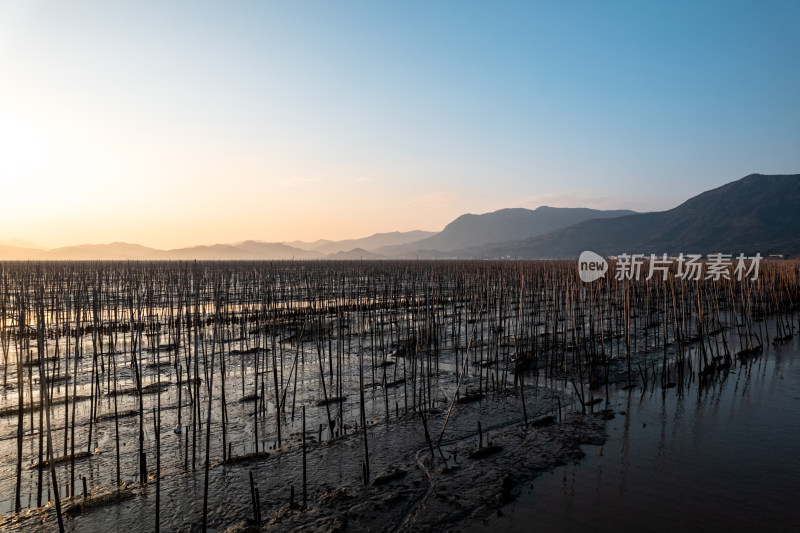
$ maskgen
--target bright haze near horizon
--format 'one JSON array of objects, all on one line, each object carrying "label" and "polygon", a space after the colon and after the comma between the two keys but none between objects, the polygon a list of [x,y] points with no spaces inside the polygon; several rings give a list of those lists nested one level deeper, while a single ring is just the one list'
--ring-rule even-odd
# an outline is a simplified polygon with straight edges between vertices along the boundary
[{"label": "bright haze near horizon", "polygon": [[544,206],[666,210],[699,193],[752,173],[787,174],[800,170],[800,3],[796,2],[302,2],[60,2],[8,1],[0,3],[0,240],[21,239],[48,247],[121,241],[166,248],[254,239],[276,241],[356,238],[384,231],[438,230],[461,213]]}]

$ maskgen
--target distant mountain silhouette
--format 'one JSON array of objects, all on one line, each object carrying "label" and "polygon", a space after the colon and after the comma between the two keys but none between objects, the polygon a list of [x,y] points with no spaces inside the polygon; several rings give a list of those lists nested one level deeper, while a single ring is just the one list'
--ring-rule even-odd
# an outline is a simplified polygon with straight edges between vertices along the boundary
[{"label": "distant mountain silhouette", "polygon": [[303,250],[280,243],[268,243],[257,241],[246,241],[233,246],[238,252],[244,254],[246,259],[268,259],[272,260],[287,259],[322,259],[324,255],[314,251]]},{"label": "distant mountain silhouette", "polygon": [[504,209],[480,215],[468,214],[462,215],[446,226],[442,232],[421,240],[406,245],[374,249],[376,253],[391,256],[412,256],[421,251],[432,251],[447,252],[487,244],[528,238],[572,225],[585,220],[596,218],[608,218],[629,215],[635,212],[628,210],[599,210],[584,208],[559,208],[542,206],[534,210],[519,208]]},{"label": "distant mountain silhouette", "polygon": [[315,242],[273,243],[257,241],[163,250],[128,243],[90,244],[45,250],[0,244],[0,260],[239,260],[429,258],[574,258],[586,249],[605,255],[632,254],[727,253],[800,255],[800,175],[752,175],[703,193],[670,210],[650,213],[637,213],[625,210],[605,211],[581,208],[504,209],[480,215],[461,215],[438,233],[421,231],[380,233],[364,238],[339,241],[320,240]]},{"label": "distant mountain silhouette", "polygon": [[359,248],[369,251],[374,251],[383,247],[401,245],[421,240],[431,236],[436,235],[436,232],[417,230],[412,231],[400,232],[377,233],[367,237],[356,239],[350,239],[339,241],[320,240],[310,243],[299,241],[284,243],[291,246],[308,250],[313,250],[325,254],[334,254],[338,252],[352,250],[355,248]]},{"label": "distant mountain silhouette", "polygon": [[332,240],[324,239],[320,239],[315,241],[311,242],[302,241],[298,240],[287,242],[283,242],[280,244],[284,244],[294,248],[298,248],[304,250],[313,250],[318,247],[327,244],[337,242]]},{"label": "distant mountain silhouette", "polygon": [[327,258],[337,260],[362,260],[381,259],[385,257],[361,248],[356,248],[348,251],[342,251],[328,255]]},{"label": "distant mountain silhouette", "polygon": [[128,260],[151,259],[163,259],[163,251],[135,244],[119,242],[105,244],[88,244],[56,248],[42,252],[34,258],[52,260]]},{"label": "distant mountain silhouette", "polygon": [[719,252],[735,254],[760,252],[764,256],[770,254],[799,255],[800,248],[800,175],[768,175],[754,174],[701,194],[668,211],[638,214],[603,220],[591,220],[529,239],[458,250],[457,255],[467,257],[575,258],[584,250],[590,250],[605,255],[628,253],[660,254],[699,253],[704,255]]},{"label": "distant mountain silhouette", "polygon": [[35,243],[28,241],[17,239],[6,240],[0,241],[0,246],[9,246],[13,247],[31,249],[44,250],[45,248]]},{"label": "distant mountain silhouette", "polygon": [[0,260],[32,260],[39,259],[44,253],[43,251],[36,249],[5,245],[0,244]]},{"label": "distant mountain silhouette", "polygon": [[298,249],[279,243],[263,243],[255,241],[247,241],[234,245],[221,244],[206,246],[197,246],[167,250],[160,250],[135,244],[118,242],[107,244],[91,244],[63,247],[45,251],[4,246],[0,246],[0,259],[11,260],[178,260],[270,260],[297,259],[321,259],[326,256],[317,252]]}]

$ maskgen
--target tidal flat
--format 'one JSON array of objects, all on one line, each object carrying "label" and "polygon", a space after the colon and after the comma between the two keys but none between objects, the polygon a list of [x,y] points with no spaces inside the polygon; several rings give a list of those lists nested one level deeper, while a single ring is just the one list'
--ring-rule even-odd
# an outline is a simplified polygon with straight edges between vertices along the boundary
[{"label": "tidal flat", "polygon": [[[693,508],[696,524],[720,511],[718,502],[738,502],[695,480],[688,492],[669,476],[688,458],[703,458],[685,470],[713,477],[740,469],[722,480],[731,493],[778,500],[788,487],[782,474],[798,462],[786,448],[797,434],[775,434],[774,446],[747,447],[798,417],[797,393],[784,399],[788,384],[797,384],[798,276],[795,261],[765,261],[758,280],[599,280],[590,284],[579,281],[573,261],[289,261],[285,262],[85,262],[1,263],[0,528],[31,531],[62,528],[69,531],[148,530],[475,530],[494,526],[519,530],[534,522],[552,530],[596,524],[612,507],[628,505],[628,527],[661,525],[651,508]],[[786,509],[767,512],[777,529],[795,519]],[[786,467],[774,472],[746,467],[773,457]],[[629,462],[616,475],[600,474],[618,454]],[[638,494],[661,479],[664,488],[649,500]],[[750,508],[739,504],[728,516]]]}]

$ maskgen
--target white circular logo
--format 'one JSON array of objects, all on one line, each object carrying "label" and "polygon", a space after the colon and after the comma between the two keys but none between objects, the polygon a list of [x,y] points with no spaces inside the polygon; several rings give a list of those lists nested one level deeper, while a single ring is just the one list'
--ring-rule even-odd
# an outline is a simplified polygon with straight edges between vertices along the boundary
[{"label": "white circular logo", "polygon": [[591,251],[583,251],[580,255],[578,261],[578,267],[580,279],[584,282],[589,283],[605,276],[608,269],[608,265],[605,259],[601,256]]}]

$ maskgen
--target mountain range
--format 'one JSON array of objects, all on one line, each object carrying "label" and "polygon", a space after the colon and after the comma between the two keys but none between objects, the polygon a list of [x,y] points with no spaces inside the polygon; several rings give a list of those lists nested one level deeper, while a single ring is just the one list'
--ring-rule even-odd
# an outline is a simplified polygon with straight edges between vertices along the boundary
[{"label": "mountain range", "polygon": [[426,238],[407,244],[377,248],[375,252],[389,257],[408,256],[421,252],[450,252],[459,251],[470,247],[490,245],[497,243],[529,238],[545,234],[554,230],[568,227],[586,220],[611,218],[633,214],[631,210],[610,210],[606,211],[583,208],[558,208],[542,206],[534,210],[519,208],[504,209],[480,215],[470,214],[461,215],[449,224],[440,232]]},{"label": "mountain range", "polygon": [[582,250],[591,250],[602,255],[642,253],[646,254],[713,253],[750,254],[800,256],[800,175],[765,175],[754,174],[703,193],[668,211],[634,214],[605,220],[593,219],[541,235],[517,241],[472,247],[458,251],[459,257],[474,258],[490,257],[555,258],[577,257]]},{"label": "mountain range", "polygon": [[93,244],[47,249],[20,240],[0,241],[0,260],[243,260],[332,259],[338,260],[420,258],[522,258],[526,259],[575,258],[585,249],[605,255],[628,253],[725,253],[800,256],[800,175],[751,175],[698,195],[668,211],[643,213],[626,210],[598,210],[583,208],[559,208],[543,206],[533,210],[519,208],[505,209],[483,214],[465,214],[452,221],[441,232],[419,231],[380,233],[359,239],[277,242],[249,241],[163,250],[127,243]]}]

